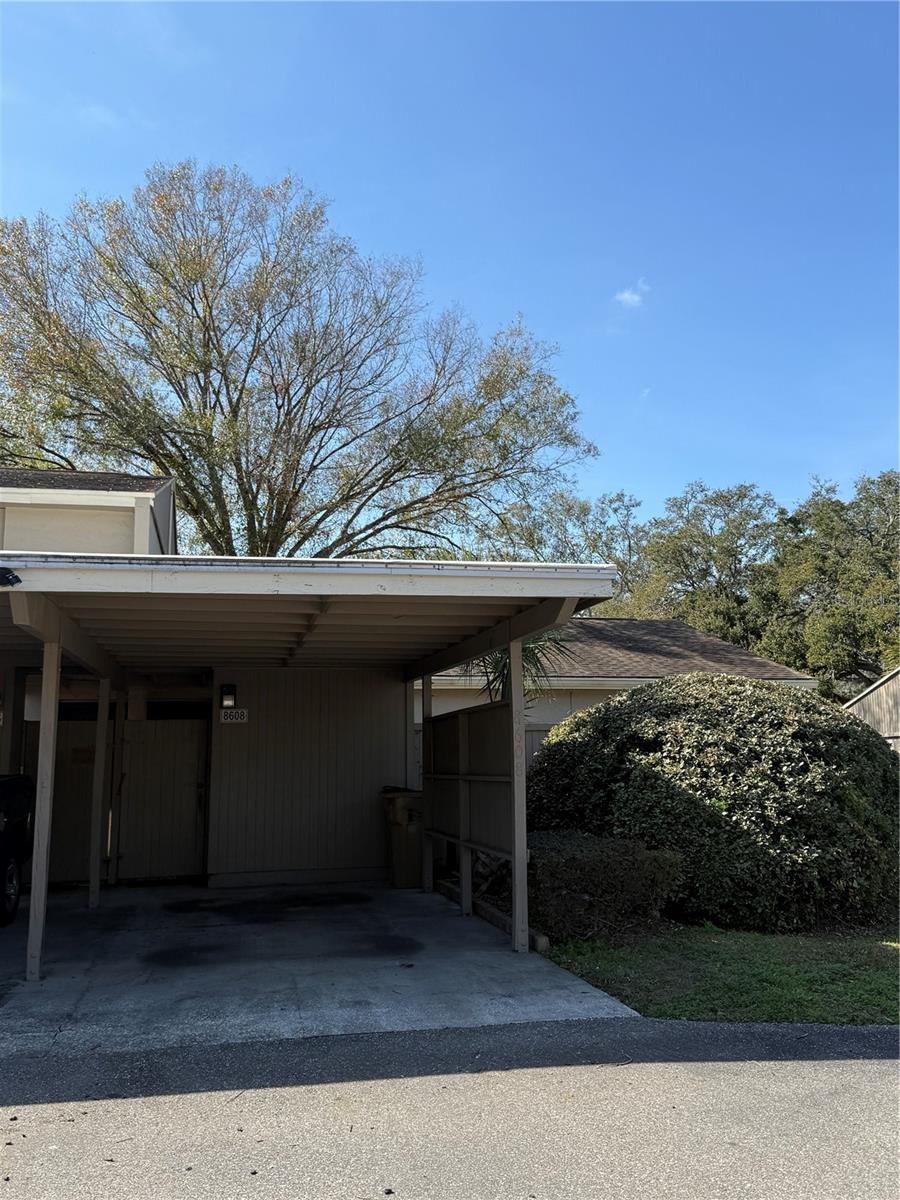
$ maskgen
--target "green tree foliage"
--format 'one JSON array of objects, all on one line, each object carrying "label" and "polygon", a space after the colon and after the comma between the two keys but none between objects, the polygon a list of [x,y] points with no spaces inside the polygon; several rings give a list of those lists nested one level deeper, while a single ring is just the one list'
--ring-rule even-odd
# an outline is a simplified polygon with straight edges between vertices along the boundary
[{"label": "green tree foliage", "polygon": [[678,853],[683,873],[676,903],[683,915],[751,929],[792,930],[826,923],[879,921],[895,903],[897,860],[897,756],[877,733],[853,716],[809,692],[749,679],[698,674],[673,677],[632,691],[609,703],[575,713],[552,731],[533,761],[529,778],[529,825],[535,829],[570,829],[607,838],[637,839],[649,848]]},{"label": "green tree foliage", "polygon": [[900,608],[900,577],[897,560],[898,516],[897,504],[900,473],[888,470],[875,477],[861,477],[850,500],[840,501],[832,484],[818,484],[809,498],[792,513],[781,512],[774,529],[774,549],[771,559],[757,575],[751,601],[763,628],[753,648],[789,665],[810,669],[839,692],[864,686],[898,663],[897,619]]},{"label": "green tree foliage", "polygon": [[756,571],[771,553],[775,504],[772,496],[749,483],[713,490],[698,482],[689,485],[681,495],[667,500],[663,517],[649,523],[645,551],[649,566],[644,584],[634,596],[635,605],[651,615],[674,615],[705,631],[747,648],[754,642],[758,623],[749,600]]},{"label": "green tree foliage", "polygon": [[810,496],[792,511],[777,507],[771,495],[748,483],[715,490],[696,482],[666,502],[663,517],[641,523],[638,500],[622,493],[602,496],[592,503],[564,492],[550,497],[546,509],[525,503],[505,514],[489,549],[500,554],[505,543],[518,557],[611,562],[620,570],[618,593],[598,611],[603,615],[682,619],[701,630],[820,678],[824,691],[847,698],[898,663],[897,623],[900,594],[897,548],[899,472],[888,471],[858,480],[852,498],[842,502],[832,484],[816,483]]},{"label": "green tree foliage", "polygon": [[130,198],[77,203],[61,224],[44,217],[0,222],[0,457],[6,464],[108,466],[174,474],[195,546],[220,554],[286,555],[459,554],[514,504],[537,500],[564,485],[566,467],[594,451],[577,431],[577,407],[548,370],[548,350],[515,323],[484,345],[458,312],[429,319],[421,307],[418,266],[405,260],[372,261],[329,227],[324,201],[290,179],[260,187],[238,169],[154,166]]}]

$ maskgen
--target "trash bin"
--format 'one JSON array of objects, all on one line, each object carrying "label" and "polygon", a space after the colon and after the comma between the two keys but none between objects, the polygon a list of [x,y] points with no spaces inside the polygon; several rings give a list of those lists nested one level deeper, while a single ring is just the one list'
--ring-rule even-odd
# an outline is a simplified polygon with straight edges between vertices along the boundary
[{"label": "trash bin", "polygon": [[422,804],[422,791],[396,787],[386,787],[381,790],[388,830],[389,861],[391,885],[396,888],[421,888]]}]

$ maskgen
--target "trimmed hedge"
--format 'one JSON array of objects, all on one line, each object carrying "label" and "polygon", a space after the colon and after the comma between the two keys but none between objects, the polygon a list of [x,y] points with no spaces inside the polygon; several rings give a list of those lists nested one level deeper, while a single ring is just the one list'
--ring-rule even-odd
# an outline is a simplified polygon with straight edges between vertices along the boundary
[{"label": "trimmed hedge", "polygon": [[680,857],[670,851],[650,850],[639,841],[601,838],[573,831],[537,831],[529,835],[529,922],[555,939],[587,938],[633,917],[657,917],[663,905],[676,890],[680,876]]},{"label": "trimmed hedge", "polygon": [[529,825],[537,829],[575,829],[602,837],[638,839],[650,847],[680,854],[684,874],[673,898],[681,916],[758,930],[795,930],[836,923],[865,924],[881,920],[896,900],[898,755],[866,724],[808,691],[738,677],[694,674],[673,677],[629,692],[606,704],[579,712],[553,729],[533,761],[529,778]]}]

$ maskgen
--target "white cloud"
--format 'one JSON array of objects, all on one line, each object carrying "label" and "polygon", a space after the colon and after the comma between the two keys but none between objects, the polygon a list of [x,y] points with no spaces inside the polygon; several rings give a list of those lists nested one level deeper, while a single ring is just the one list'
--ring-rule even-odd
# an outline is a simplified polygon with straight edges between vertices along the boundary
[{"label": "white cloud", "polygon": [[621,307],[628,309],[635,309],[642,306],[644,294],[651,290],[650,286],[646,281],[644,277],[640,277],[636,284],[622,289],[615,294],[614,299]]},{"label": "white cloud", "polygon": [[651,393],[651,387],[644,387],[640,393],[640,399],[643,400],[649,397]]}]

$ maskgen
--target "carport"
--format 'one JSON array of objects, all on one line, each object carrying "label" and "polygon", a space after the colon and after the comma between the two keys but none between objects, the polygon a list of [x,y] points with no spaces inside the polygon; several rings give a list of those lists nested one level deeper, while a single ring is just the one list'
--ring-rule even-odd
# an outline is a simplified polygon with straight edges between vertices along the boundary
[{"label": "carport", "polygon": [[[209,884],[232,887],[384,882],[386,864],[379,791],[384,784],[413,786],[418,778],[412,688],[421,679],[423,692],[423,887],[431,890],[434,846],[457,846],[462,913],[472,914],[471,857],[476,850],[510,860],[513,880],[512,946],[528,950],[522,640],[565,622],[578,609],[611,595],[615,569],[604,565],[202,558],[153,556],[21,553],[0,555],[8,573],[0,601],[0,634],[4,687],[3,750],[8,768],[21,735],[25,675],[40,670],[40,718],[35,774],[37,791],[26,979],[40,978],[49,879],[61,680],[93,683],[97,705],[90,787],[88,904],[99,905],[102,884],[129,877],[121,839],[152,868],[149,841],[160,838],[162,814],[171,812],[168,844],[184,854],[185,815],[168,783],[122,809],[122,764],[129,754],[149,772],[153,763],[179,763],[174,734],[147,717],[154,695],[207,697],[211,716],[204,821],[192,819]],[[510,686],[502,701],[432,717],[430,676],[496,650],[508,650]]]}]

